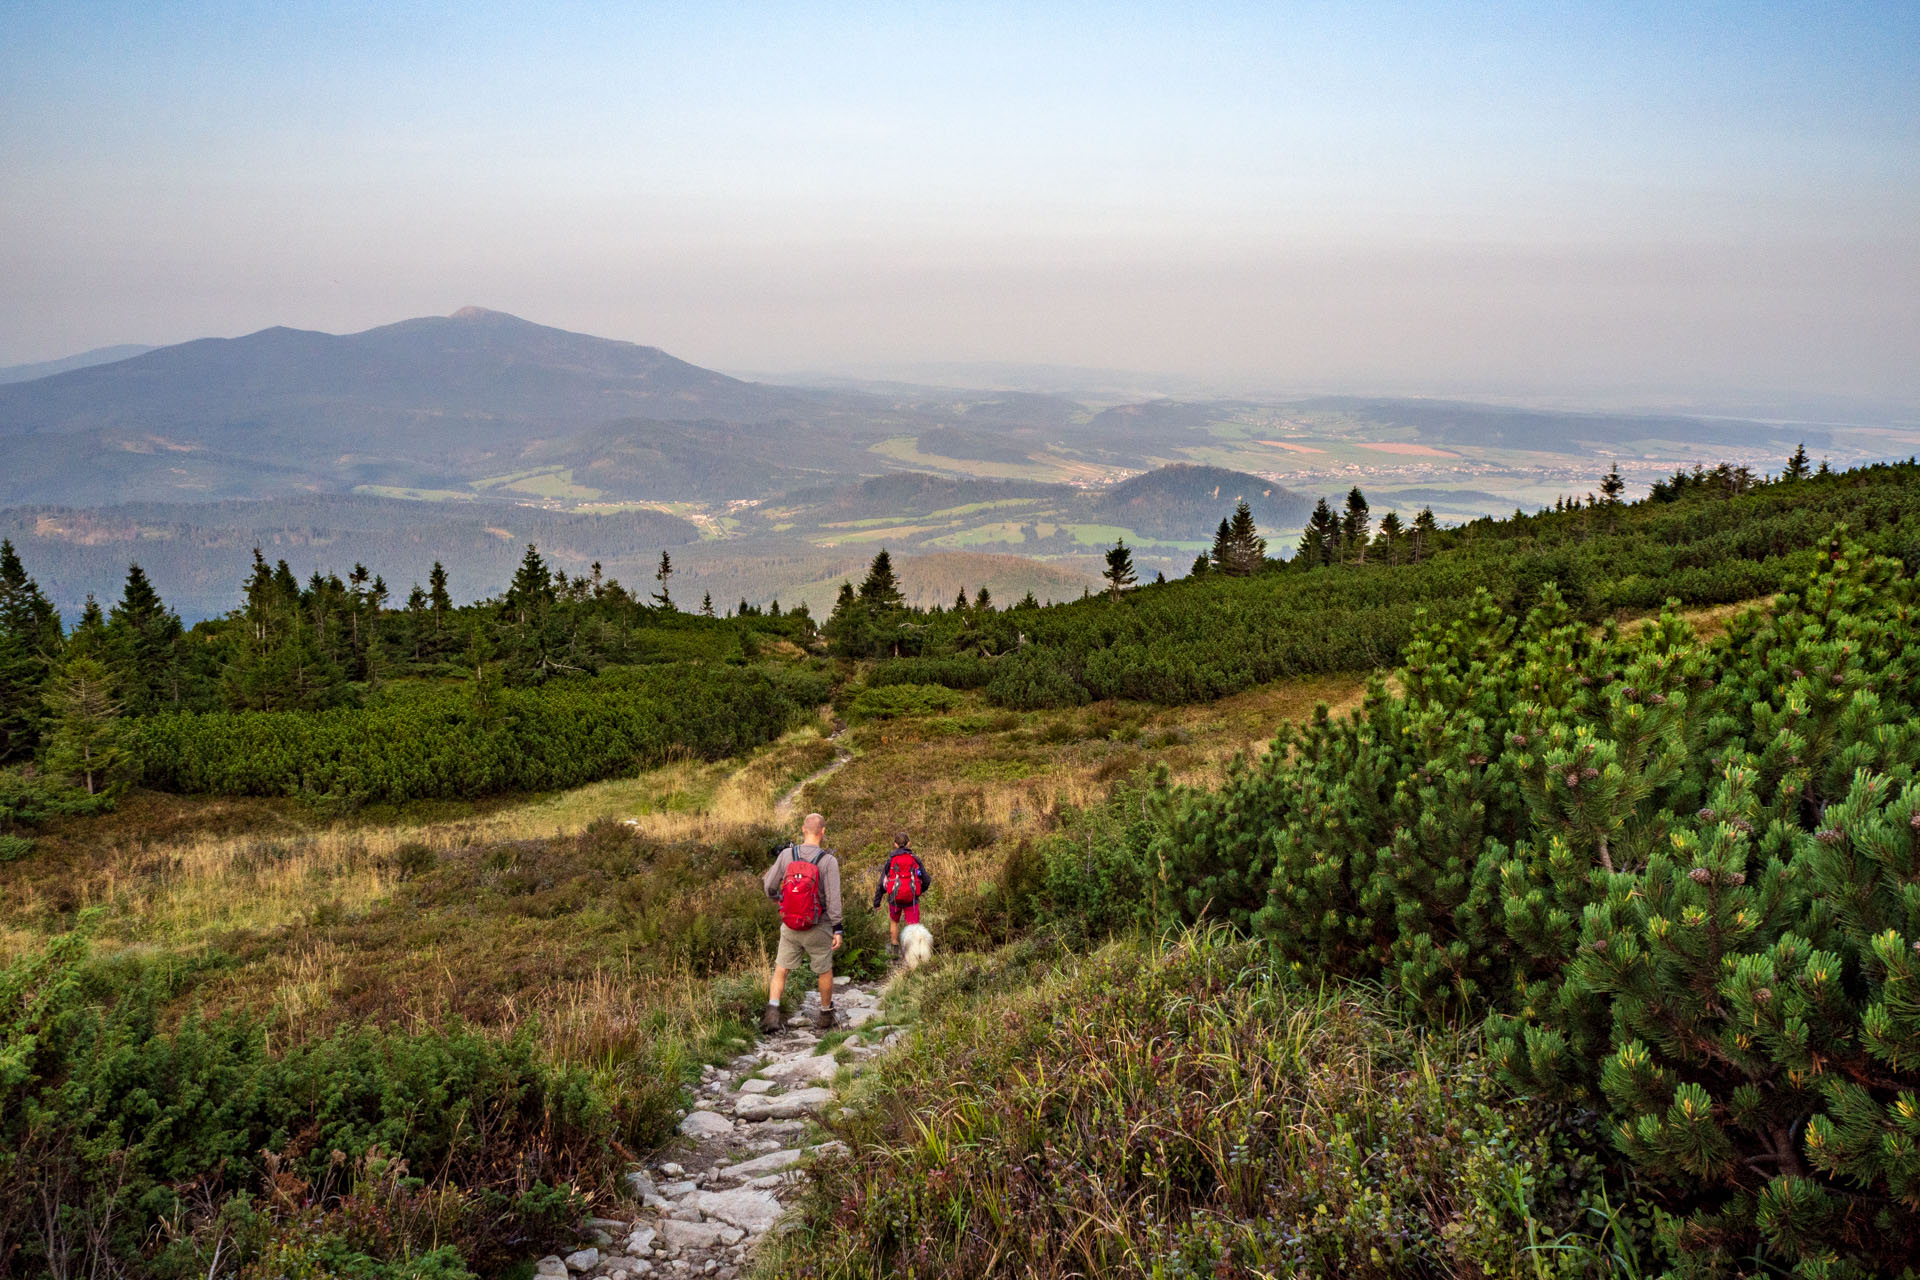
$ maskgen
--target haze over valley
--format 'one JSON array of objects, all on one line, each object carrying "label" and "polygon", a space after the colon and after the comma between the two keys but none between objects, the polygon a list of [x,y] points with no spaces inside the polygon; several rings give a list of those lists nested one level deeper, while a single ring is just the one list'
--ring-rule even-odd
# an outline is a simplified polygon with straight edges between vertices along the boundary
[{"label": "haze over valley", "polygon": [[1071,599],[1098,581],[1101,553],[1122,537],[1146,571],[1180,577],[1243,497],[1277,553],[1286,553],[1314,502],[1360,486],[1379,510],[1430,508],[1447,523],[1588,494],[1611,464],[1637,489],[1681,466],[1728,461],[1766,473],[1798,443],[1838,464],[1920,448],[1920,425],[1551,410],[1432,399],[1320,396],[1270,400],[1098,390],[1039,391],[835,379],[832,386],[751,382],[695,366],[654,348],[560,330],[471,306],[344,336],[281,328],[157,349],[114,349],[0,388],[0,529],[30,556],[62,609],[113,593],[128,561],[138,560],[189,619],[230,609],[256,544],[304,576],[373,560],[403,588],[442,559],[461,599],[497,592],[529,541],[570,574],[602,570],[638,588],[670,549],[683,596],[712,595],[718,608],[783,600],[821,610],[881,545],[899,554],[909,596],[928,606],[986,585],[997,598]]}]

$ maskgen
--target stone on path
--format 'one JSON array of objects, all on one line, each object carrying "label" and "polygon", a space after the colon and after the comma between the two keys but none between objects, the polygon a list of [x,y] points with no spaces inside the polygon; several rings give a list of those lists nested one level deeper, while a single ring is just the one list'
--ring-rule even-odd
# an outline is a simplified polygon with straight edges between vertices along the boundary
[{"label": "stone on path", "polygon": [[754,1235],[762,1234],[773,1226],[784,1209],[779,1201],[767,1191],[743,1190],[702,1192],[698,1198],[699,1209],[706,1217],[730,1224]]},{"label": "stone on path", "polygon": [[746,1095],[763,1094],[771,1091],[776,1086],[774,1081],[767,1079],[749,1079],[742,1082],[739,1092]]},{"label": "stone on path", "polygon": [[534,1272],[536,1276],[549,1277],[565,1277],[569,1274],[564,1260],[557,1256],[550,1255],[539,1260],[535,1265]]},{"label": "stone on path", "polygon": [[814,1087],[799,1090],[776,1096],[762,1095],[750,1095],[741,1097],[736,1104],[736,1116],[745,1121],[790,1119],[822,1109],[832,1103],[836,1096],[832,1089]]},{"label": "stone on path", "polygon": [[590,1271],[599,1264],[600,1254],[596,1248],[588,1248],[569,1254],[564,1260],[567,1270],[581,1272]]},{"label": "stone on path", "polygon": [[727,1228],[718,1223],[700,1222],[686,1222],[669,1219],[660,1223],[660,1239],[670,1248],[679,1249],[694,1248],[709,1249],[717,1247],[723,1243],[722,1234]]},{"label": "stone on path", "polygon": [[679,1130],[683,1135],[697,1139],[723,1136],[730,1132],[734,1126],[727,1118],[713,1111],[697,1110],[690,1113],[680,1124]]},{"label": "stone on path", "polygon": [[649,1227],[636,1228],[628,1237],[624,1245],[628,1254],[644,1258],[651,1250],[656,1234],[656,1229]]},{"label": "stone on path", "polygon": [[831,1056],[810,1054],[781,1060],[765,1068],[762,1074],[771,1080],[789,1086],[811,1081],[830,1079],[837,1072],[839,1064]]},{"label": "stone on path", "polygon": [[734,1179],[748,1179],[786,1169],[798,1162],[805,1153],[801,1149],[788,1148],[776,1150],[768,1154],[737,1163],[714,1171],[714,1177]]}]

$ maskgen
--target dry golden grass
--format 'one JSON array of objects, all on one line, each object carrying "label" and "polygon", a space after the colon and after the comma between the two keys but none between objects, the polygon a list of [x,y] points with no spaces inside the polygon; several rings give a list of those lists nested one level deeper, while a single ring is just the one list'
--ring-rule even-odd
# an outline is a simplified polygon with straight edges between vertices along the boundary
[{"label": "dry golden grass", "polygon": [[[103,940],[127,943],[148,939],[191,948],[228,932],[270,930],[309,920],[319,909],[353,915],[384,899],[395,884],[399,850],[417,843],[437,852],[484,843],[571,835],[606,817],[633,818],[644,832],[665,839],[695,838],[714,829],[770,821],[776,795],[834,754],[816,725],[796,731],[738,763],[677,762],[621,779],[448,818],[410,822],[287,814],[278,806],[257,806],[265,832],[193,831],[155,839],[139,828],[123,832],[112,816],[86,823],[84,839],[69,837],[56,846],[56,855],[0,868],[0,962],[36,945],[46,924],[92,908],[104,911]],[[228,801],[209,801],[209,808],[227,809]]]}]

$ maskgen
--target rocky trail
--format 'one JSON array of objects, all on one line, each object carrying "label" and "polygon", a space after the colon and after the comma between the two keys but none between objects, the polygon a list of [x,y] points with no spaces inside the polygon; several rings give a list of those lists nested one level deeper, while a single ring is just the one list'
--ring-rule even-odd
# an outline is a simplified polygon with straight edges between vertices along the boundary
[{"label": "rocky trail", "polygon": [[888,1027],[882,1015],[880,986],[840,978],[835,989],[836,1027],[824,1033],[813,1030],[819,992],[809,989],[803,1009],[786,1028],[720,1068],[707,1067],[675,1142],[626,1176],[628,1193],[640,1211],[629,1217],[590,1219],[586,1225],[596,1245],[537,1262],[535,1276],[628,1280],[642,1276],[709,1276],[730,1280],[744,1270],[758,1241],[776,1226],[809,1155],[838,1147],[823,1136],[812,1119],[838,1099],[837,1082],[857,1073],[903,1032]]},{"label": "rocky trail", "polygon": [[846,725],[836,720],[826,741],[835,744],[837,753],[836,758],[820,769],[803,779],[777,801],[774,812],[776,820],[783,824],[791,821],[800,797],[808,787],[832,775],[850,763],[854,758],[852,752],[840,743],[846,732]]}]

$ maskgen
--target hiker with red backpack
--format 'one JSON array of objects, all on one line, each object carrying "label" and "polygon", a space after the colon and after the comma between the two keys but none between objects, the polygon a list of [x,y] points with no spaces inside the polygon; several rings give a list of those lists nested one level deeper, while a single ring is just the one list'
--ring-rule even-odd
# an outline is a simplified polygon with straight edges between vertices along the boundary
[{"label": "hiker with red backpack", "polygon": [[842,944],[843,918],[839,864],[832,851],[824,848],[825,822],[821,814],[811,812],[803,821],[801,842],[782,849],[763,880],[765,891],[780,908],[781,925],[775,964],[769,981],[769,1001],[761,1023],[762,1032],[770,1034],[784,1029],[781,1005],[787,974],[805,954],[818,977],[820,1006],[815,1025],[822,1030],[834,1024],[832,957]]},{"label": "hiker with red backpack", "polygon": [[876,910],[884,899],[887,903],[890,922],[889,956],[897,961],[901,956],[900,941],[902,926],[920,923],[919,899],[930,889],[931,878],[923,863],[909,846],[909,835],[904,831],[896,834],[893,849],[882,865],[879,882],[874,892],[872,905]]}]

